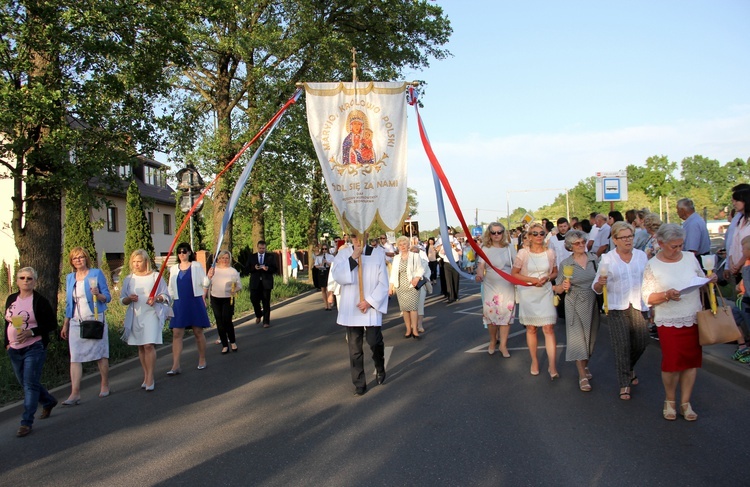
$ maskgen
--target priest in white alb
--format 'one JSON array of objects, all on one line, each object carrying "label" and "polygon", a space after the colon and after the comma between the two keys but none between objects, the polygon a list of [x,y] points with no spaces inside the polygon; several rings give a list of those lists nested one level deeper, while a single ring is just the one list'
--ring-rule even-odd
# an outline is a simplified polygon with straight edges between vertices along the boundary
[{"label": "priest in white alb", "polygon": [[[368,388],[364,368],[363,338],[371,349],[376,371],[377,384],[382,384],[385,380],[384,342],[381,328],[383,315],[387,313],[388,301],[388,277],[383,249],[366,245],[366,239],[351,233],[351,246],[343,246],[336,255],[332,269],[333,278],[341,287],[337,323],[346,327],[352,379],[357,397],[363,395]],[[359,282],[360,270],[362,277],[362,290]]]}]

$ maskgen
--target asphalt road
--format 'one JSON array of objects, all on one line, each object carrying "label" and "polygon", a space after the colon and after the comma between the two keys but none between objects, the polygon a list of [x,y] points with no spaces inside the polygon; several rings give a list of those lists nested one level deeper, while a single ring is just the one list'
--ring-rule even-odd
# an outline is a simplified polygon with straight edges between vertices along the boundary
[{"label": "asphalt road", "polygon": [[[198,371],[194,342],[186,341],[182,375],[170,379],[164,375],[172,363],[168,347],[159,351],[156,392],[141,391],[142,373],[136,361],[112,370],[112,396],[99,400],[96,378],[86,380],[81,406],[56,408],[49,419],[36,421],[31,436],[15,439],[21,409],[17,406],[0,414],[1,486],[144,486],[148,485],[223,486],[352,486],[645,485],[684,486],[741,484],[748,458],[742,438],[750,400],[750,392],[701,369],[692,403],[699,416],[698,422],[666,421],[661,417],[663,394],[659,371],[660,351],[656,343],[649,347],[636,370],[640,379],[629,402],[619,400],[607,327],[603,326],[591,364],[593,392],[579,392],[574,364],[564,362],[564,326],[557,326],[560,380],[550,382],[543,359],[541,376],[531,377],[523,330],[517,323],[512,327],[511,358],[486,354],[487,334],[481,323],[478,286],[462,281],[462,298],[449,306],[436,296],[429,298],[423,340],[405,340],[395,296],[384,324],[388,376],[385,385],[376,385],[369,355],[365,361],[371,388],[363,398],[354,397],[343,330],[335,324],[335,312],[324,312],[319,294],[309,294],[277,306],[272,313],[272,328],[264,329],[253,323],[238,327],[239,352],[223,356],[209,333],[208,369]],[[60,401],[67,397],[69,389],[54,392]]]}]

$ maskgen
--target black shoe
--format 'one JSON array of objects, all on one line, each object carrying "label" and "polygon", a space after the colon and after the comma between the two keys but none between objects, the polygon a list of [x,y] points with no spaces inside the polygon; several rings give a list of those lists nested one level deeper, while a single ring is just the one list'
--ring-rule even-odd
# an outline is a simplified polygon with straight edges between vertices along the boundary
[{"label": "black shoe", "polygon": [[384,371],[377,374],[377,384],[381,385],[382,384],[385,382],[386,376],[386,372]]},{"label": "black shoe", "polygon": [[366,392],[367,388],[365,387],[361,388],[356,388],[354,395],[355,396],[359,397],[364,395]]},{"label": "black shoe", "polygon": [[413,335],[412,337],[414,338],[412,339],[419,340],[421,339],[421,336],[419,335]]}]

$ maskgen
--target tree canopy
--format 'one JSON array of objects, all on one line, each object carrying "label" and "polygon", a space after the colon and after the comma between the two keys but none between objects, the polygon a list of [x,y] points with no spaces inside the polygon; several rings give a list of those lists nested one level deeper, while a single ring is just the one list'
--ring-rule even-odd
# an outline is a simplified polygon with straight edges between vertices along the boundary
[{"label": "tree canopy", "polygon": [[98,1],[76,0],[4,0],[0,11],[0,162],[14,182],[12,227],[21,262],[36,269],[40,275],[38,290],[56,305],[61,249],[61,199],[64,188],[81,187],[93,176],[102,176],[103,168],[111,167],[135,154],[149,153],[157,146],[160,133],[156,107],[170,88],[164,67],[169,64],[183,64],[189,60],[185,54],[184,18],[177,0]]}]

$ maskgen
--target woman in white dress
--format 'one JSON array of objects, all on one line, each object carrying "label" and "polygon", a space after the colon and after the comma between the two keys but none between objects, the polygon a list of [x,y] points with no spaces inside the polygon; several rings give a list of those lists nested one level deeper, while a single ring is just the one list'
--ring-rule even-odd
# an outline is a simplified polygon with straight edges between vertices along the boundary
[{"label": "woman in white dress", "polygon": [[[67,406],[80,404],[80,386],[82,375],[82,363],[96,361],[101,377],[100,398],[109,396],[108,367],[109,350],[108,329],[105,318],[106,304],[112,300],[104,274],[98,269],[91,268],[91,258],[87,250],[81,247],[74,247],[69,253],[69,261],[74,271],[66,276],[66,300],[65,317],[61,334],[62,338],[69,341],[70,357],[71,395],[62,404]],[[86,320],[99,320],[105,324],[102,339],[80,338],[80,322]]]},{"label": "woman in white dress", "polygon": [[154,272],[151,266],[151,260],[147,252],[140,248],[130,255],[130,268],[132,273],[124,279],[121,292],[121,304],[128,306],[125,317],[123,338],[128,344],[137,346],[139,357],[144,373],[144,378],[141,388],[149,392],[154,390],[155,381],[154,374],[156,363],[156,354],[155,345],[163,343],[162,332],[166,319],[172,315],[166,282],[160,278],[154,298],[149,297],[158,277],[158,273]]},{"label": "woman in white dress", "polygon": [[529,244],[520,250],[515,260],[512,272],[513,276],[530,284],[530,286],[518,286],[518,298],[520,306],[519,317],[520,322],[526,327],[526,335],[532,363],[530,369],[531,375],[539,375],[539,366],[537,354],[537,328],[542,327],[545,338],[545,346],[549,363],[548,371],[552,380],[559,378],[556,366],[556,340],[554,332],[554,328],[557,318],[557,313],[553,301],[553,294],[551,282],[557,275],[556,259],[554,251],[546,247],[545,240],[546,230],[540,223],[533,223],[528,231]]},{"label": "woman in white dress", "polygon": [[498,342],[500,351],[505,359],[510,357],[507,347],[510,325],[513,321],[515,308],[515,297],[514,286],[491,268],[488,264],[492,264],[496,268],[508,273],[512,273],[512,266],[517,253],[509,243],[504,226],[497,222],[492,222],[486,229],[482,238],[482,250],[489,259],[489,263],[485,262],[481,257],[477,257],[478,266],[475,280],[482,285],[483,323],[489,331],[490,340],[487,352],[492,355]]}]

